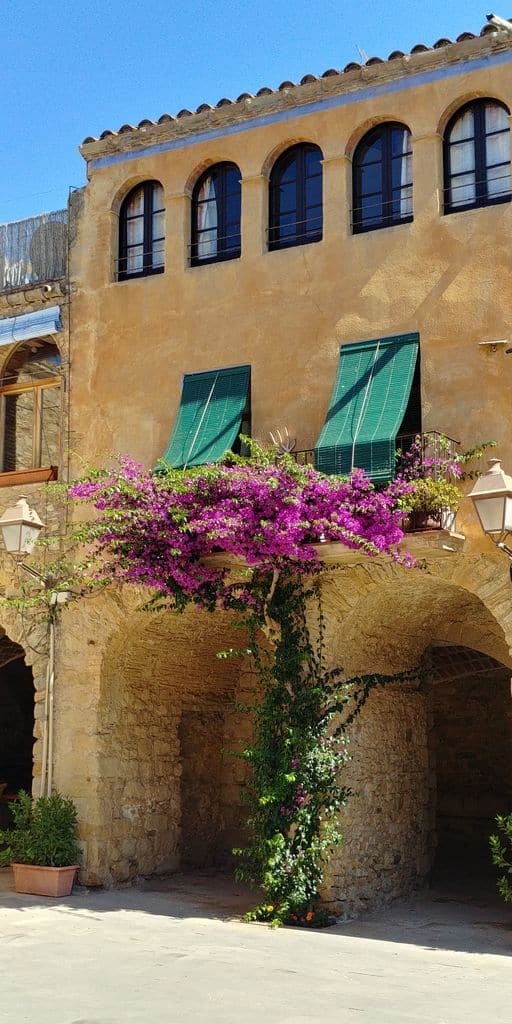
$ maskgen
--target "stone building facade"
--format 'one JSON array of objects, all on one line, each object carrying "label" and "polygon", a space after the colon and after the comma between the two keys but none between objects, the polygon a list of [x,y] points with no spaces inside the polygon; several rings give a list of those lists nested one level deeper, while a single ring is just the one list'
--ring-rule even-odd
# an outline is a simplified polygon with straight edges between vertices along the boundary
[{"label": "stone building facade", "polygon": [[[64,472],[74,478],[86,463],[100,465],[125,451],[149,468],[179,445],[183,422],[189,431],[183,463],[202,460],[185,413],[186,388],[197,386],[200,426],[214,388],[236,368],[243,378],[232,445],[241,426],[264,443],[274,431],[287,432],[306,459],[337,445],[320,445],[336,379],[357,342],[375,355],[393,338],[392,362],[405,340],[419,352],[401,392],[403,433],[440,431],[467,448],[492,437],[505,464],[512,462],[509,355],[512,321],[509,299],[511,208],[509,119],[512,100],[512,46],[510,34],[487,31],[367,63],[227,101],[109,132],[82,144],[89,183],[75,195],[70,211],[69,272],[61,305],[63,375],[69,366],[69,404],[62,421],[74,452]],[[371,697],[355,729],[350,779],[354,794],[345,813],[346,844],[333,858],[324,895],[334,906],[352,910],[409,892],[446,865],[480,862],[494,814],[511,808],[512,790],[510,685],[512,606],[507,560],[481,534],[469,501],[463,501],[455,534],[439,530],[407,537],[407,547],[426,560],[426,569],[407,572],[387,561],[329,550],[324,593],[330,658],[349,675],[426,666],[421,683],[396,686]],[[58,626],[54,766],[56,784],[78,803],[84,849],[84,879],[92,884],[109,884],[179,868],[228,865],[230,849],[244,834],[240,765],[223,754],[247,728],[231,706],[255,690],[249,670],[216,660],[216,650],[240,644],[228,616],[151,614],[140,610],[143,595],[115,590],[66,607]],[[10,639],[23,644],[23,629],[11,611],[4,624]],[[353,385],[364,401],[354,412],[364,421],[367,392],[361,377]],[[0,493],[4,507],[12,501],[11,490]],[[389,426],[392,447],[399,431]]]}]

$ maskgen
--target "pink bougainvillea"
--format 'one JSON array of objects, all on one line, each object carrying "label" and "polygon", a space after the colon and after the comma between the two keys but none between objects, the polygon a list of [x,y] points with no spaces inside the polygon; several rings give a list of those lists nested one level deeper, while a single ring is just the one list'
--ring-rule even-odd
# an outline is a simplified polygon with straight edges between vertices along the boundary
[{"label": "pink bougainvillea", "polygon": [[[100,516],[85,525],[81,538],[92,544],[97,556],[94,573],[98,579],[145,585],[172,599],[193,600],[211,607],[226,600],[227,569],[210,565],[207,557],[219,551],[242,557],[249,566],[265,572],[276,569],[310,573],[320,564],[317,546],[319,541],[337,541],[352,549],[360,549],[370,556],[385,553],[397,557],[396,549],[403,535],[401,527],[404,503],[413,486],[401,479],[378,491],[363,472],[356,469],[348,479],[324,476],[310,467],[297,467],[291,459],[206,466],[185,472],[149,473],[128,458],[122,458],[114,469],[74,484],[70,490],[71,497],[93,504]],[[251,595],[247,588],[243,596],[250,605]]]}]

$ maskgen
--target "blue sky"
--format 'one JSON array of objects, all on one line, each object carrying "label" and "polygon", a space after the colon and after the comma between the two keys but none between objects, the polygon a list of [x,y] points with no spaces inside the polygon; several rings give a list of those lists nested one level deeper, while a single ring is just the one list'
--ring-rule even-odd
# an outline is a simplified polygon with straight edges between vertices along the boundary
[{"label": "blue sky", "polygon": [[[216,103],[223,96],[234,98],[244,91],[254,92],[263,85],[275,87],[287,78],[297,82],[306,72],[318,74],[331,67],[341,68],[351,60],[359,60],[357,46],[371,56],[386,56],[394,49],[408,50],[418,41],[430,45],[442,36],[453,39],[463,31],[480,32],[488,9],[471,0],[406,0],[348,3],[344,0],[243,0],[190,0],[186,3],[169,0],[81,0],[60,0],[3,0],[1,7],[2,68],[1,72],[2,116],[0,175],[0,223],[65,206],[69,187],[85,183],[85,166],[76,148],[86,135],[99,135],[102,130],[188,108],[193,110],[202,102]],[[498,7],[495,12],[505,17],[511,12]]]}]

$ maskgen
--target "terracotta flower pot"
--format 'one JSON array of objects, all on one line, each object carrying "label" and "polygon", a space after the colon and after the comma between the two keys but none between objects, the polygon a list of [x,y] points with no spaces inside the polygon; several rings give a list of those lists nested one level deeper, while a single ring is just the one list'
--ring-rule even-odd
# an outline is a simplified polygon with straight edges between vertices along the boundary
[{"label": "terracotta flower pot", "polygon": [[60,867],[39,866],[16,863],[12,863],[15,891],[17,892],[52,897],[63,897],[71,894],[75,878],[79,865]]}]

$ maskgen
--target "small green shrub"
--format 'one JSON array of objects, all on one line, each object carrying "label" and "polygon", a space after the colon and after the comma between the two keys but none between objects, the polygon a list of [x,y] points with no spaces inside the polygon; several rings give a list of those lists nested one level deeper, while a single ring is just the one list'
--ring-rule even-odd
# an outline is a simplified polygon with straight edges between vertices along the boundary
[{"label": "small green shrub", "polygon": [[496,818],[499,834],[493,834],[490,838],[491,853],[493,864],[504,871],[497,883],[499,892],[506,902],[512,902],[512,812],[508,815],[498,815]]},{"label": "small green shrub", "polygon": [[5,848],[0,851],[0,864],[18,863],[43,866],[62,867],[79,863],[80,850],[76,840],[77,812],[72,800],[55,793],[50,796],[34,799],[24,791],[20,791],[18,800],[9,805],[13,823],[10,829],[0,830],[0,846],[5,844]]},{"label": "small green shrub", "polygon": [[407,498],[407,505],[411,510],[436,515],[446,508],[457,511],[461,500],[461,492],[459,487],[449,480],[442,478],[437,480],[428,476],[414,481],[415,492]]}]

